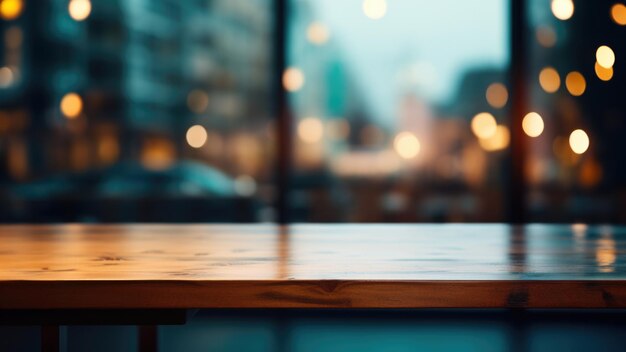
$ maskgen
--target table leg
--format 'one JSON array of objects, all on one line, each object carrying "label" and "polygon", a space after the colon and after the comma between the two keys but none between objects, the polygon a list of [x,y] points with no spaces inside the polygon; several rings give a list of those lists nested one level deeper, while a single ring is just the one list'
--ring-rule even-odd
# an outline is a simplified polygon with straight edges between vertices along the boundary
[{"label": "table leg", "polygon": [[530,336],[528,329],[528,324],[527,312],[523,310],[512,310],[509,319],[509,330],[510,328],[509,341],[510,345],[509,347],[509,351],[516,352],[526,352],[530,351],[529,340]]},{"label": "table leg", "polygon": [[41,327],[41,352],[60,352],[60,330],[58,325],[46,325]]},{"label": "table leg", "polygon": [[139,352],[158,352],[158,325],[142,325],[138,327],[139,349],[138,347]]}]

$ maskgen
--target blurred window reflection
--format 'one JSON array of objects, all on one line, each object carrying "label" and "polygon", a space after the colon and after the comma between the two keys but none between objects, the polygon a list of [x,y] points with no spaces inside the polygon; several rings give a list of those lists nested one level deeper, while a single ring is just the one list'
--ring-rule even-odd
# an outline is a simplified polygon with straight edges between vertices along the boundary
[{"label": "blurred window reflection", "polygon": [[271,205],[271,149],[266,142],[271,136],[271,75],[272,5],[270,0],[47,0],[43,1],[1,0],[0,111],[0,158],[2,170],[0,195],[4,205],[1,220],[11,222],[102,221],[257,221],[262,210]]},{"label": "blurred window reflection", "polygon": [[530,198],[528,204],[530,220],[536,222],[626,222],[624,209],[626,172],[623,153],[624,120],[625,102],[621,97],[626,81],[620,73],[620,59],[626,50],[620,20],[622,4],[616,1],[593,1],[551,0],[551,9],[546,11],[546,0],[530,0],[528,4],[528,29],[527,44],[530,50],[527,60],[530,69],[527,84],[531,96],[529,110],[537,112],[543,119],[543,132],[530,142],[527,166]]},{"label": "blurred window reflection", "polygon": [[294,163],[296,170],[292,203],[294,221],[503,221],[503,164],[509,142],[507,70],[508,62],[508,4],[505,0],[467,1],[307,0],[290,0],[288,56],[290,68],[284,73],[298,83],[298,90],[286,84],[296,125]]},{"label": "blurred window reflection", "polygon": [[[2,222],[273,221],[277,188],[289,187],[289,221],[368,222],[468,221],[504,221],[511,191],[511,145],[521,137],[527,148],[524,168],[527,220],[534,222],[626,222],[626,165],[623,149],[626,80],[624,74],[626,6],[619,1],[525,0],[523,42],[510,43],[510,0],[284,0],[288,5],[285,71],[275,72],[274,50],[282,24],[275,21],[276,0],[0,0],[0,197]],[[288,185],[276,185],[276,102],[273,87],[281,85],[287,95],[292,128],[292,179]],[[514,89],[509,79],[511,46],[526,45],[524,89]],[[510,107],[521,101],[519,91],[528,92],[527,107],[518,117],[521,126],[511,126]]]}]

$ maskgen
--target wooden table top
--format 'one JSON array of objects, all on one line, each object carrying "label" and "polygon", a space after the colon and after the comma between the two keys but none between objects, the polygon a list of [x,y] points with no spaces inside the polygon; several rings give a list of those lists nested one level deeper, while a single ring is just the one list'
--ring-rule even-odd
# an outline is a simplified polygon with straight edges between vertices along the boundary
[{"label": "wooden table top", "polygon": [[0,309],[199,308],[547,308],[626,308],[626,227],[573,225],[431,224],[415,225],[367,224],[278,226],[267,224],[240,225],[14,225],[0,226]]}]

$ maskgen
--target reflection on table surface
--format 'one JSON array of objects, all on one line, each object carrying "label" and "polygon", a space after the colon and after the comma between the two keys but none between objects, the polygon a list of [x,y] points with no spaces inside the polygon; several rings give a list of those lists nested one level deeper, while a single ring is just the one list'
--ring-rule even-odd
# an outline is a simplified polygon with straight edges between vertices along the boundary
[{"label": "reflection on table surface", "polygon": [[626,277],[626,271],[620,255],[626,247],[626,227],[617,226],[557,225],[452,224],[392,225],[373,224],[361,225],[301,224],[281,226],[269,224],[231,225],[67,225],[16,225],[0,227],[0,280],[96,280],[129,279],[216,280],[332,279],[351,280],[540,280],[618,279]]}]

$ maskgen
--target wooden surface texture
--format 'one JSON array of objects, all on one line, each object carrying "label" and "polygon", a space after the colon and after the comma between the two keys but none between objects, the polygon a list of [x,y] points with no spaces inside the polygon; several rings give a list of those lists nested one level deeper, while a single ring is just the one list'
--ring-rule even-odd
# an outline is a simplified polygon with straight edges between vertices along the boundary
[{"label": "wooden surface texture", "polygon": [[20,225],[0,226],[0,309],[203,308],[620,308],[626,307],[626,270],[624,256],[626,245],[626,227],[573,225],[540,225],[512,226],[496,224],[386,225],[373,224],[317,225],[293,225],[285,227],[273,225]]}]

